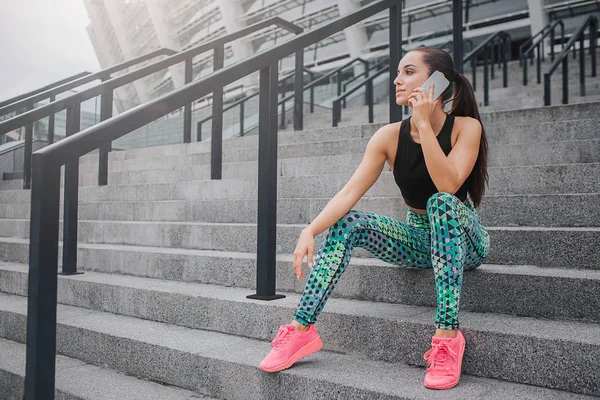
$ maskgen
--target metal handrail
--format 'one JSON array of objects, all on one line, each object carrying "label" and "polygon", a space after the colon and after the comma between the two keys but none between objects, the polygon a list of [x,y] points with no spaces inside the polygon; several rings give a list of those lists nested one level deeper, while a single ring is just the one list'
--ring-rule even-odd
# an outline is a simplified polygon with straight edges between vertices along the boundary
[{"label": "metal handrail", "polygon": [[[385,59],[376,64],[371,65],[364,73],[358,75],[347,81],[343,84],[343,88],[342,93],[346,92],[349,85],[362,77],[367,78],[369,77],[369,73],[374,70],[377,71],[384,65],[389,64],[389,59],[385,57]],[[345,97],[342,102],[342,106],[345,110],[347,103]],[[365,101],[369,101],[366,98]],[[340,96],[341,94],[337,95]]]},{"label": "metal handrail", "polygon": [[[30,145],[33,134],[33,123],[40,119],[52,116],[56,113],[74,106],[78,106],[85,100],[101,95],[101,121],[110,118],[112,114],[113,91],[117,88],[181,62],[185,62],[185,82],[189,84],[192,80],[192,57],[207,51],[214,50],[215,70],[222,68],[224,60],[224,44],[239,39],[253,32],[274,24],[298,34],[302,32],[302,28],[295,25],[278,17],[274,17],[242,29],[233,33],[200,45],[194,48],[174,54],[169,57],[126,74],[106,80],[102,83],[86,90],[69,96],[34,109],[30,99],[29,104],[30,110],[7,120],[0,122],[0,135],[5,134],[15,129],[25,126],[26,130],[25,135],[26,145],[24,161],[24,188],[30,188],[31,168],[31,149]],[[108,152],[111,148],[109,143],[105,148],[101,149],[99,159],[99,185],[107,185],[108,165]],[[184,110],[184,143],[191,143],[191,104],[187,104]],[[222,89],[213,97],[221,100],[213,103],[213,115],[222,116]]]},{"label": "metal handrail", "polygon": [[374,118],[373,111],[373,105],[374,101],[373,96],[373,80],[384,73],[390,71],[390,64],[380,69],[371,76],[366,78],[350,90],[342,94],[333,100],[332,114],[332,126],[336,128],[341,119],[341,113],[342,111],[341,102],[346,100],[348,96],[352,94],[363,86],[366,86],[366,91],[369,123],[373,123]]},{"label": "metal handrail", "polygon": [[[474,91],[476,88],[476,72],[477,58],[482,52],[484,55],[484,106],[489,106],[489,83],[488,66],[490,59],[490,50],[494,51],[494,46],[499,46],[500,54],[500,59],[502,63],[503,75],[503,87],[508,87],[508,78],[507,74],[508,70],[508,55],[510,51],[511,37],[509,34],[504,31],[500,31],[491,35],[463,58],[463,65],[470,61],[472,69],[472,79],[471,83]],[[494,64],[492,60],[491,67],[491,76],[494,80]],[[498,39],[500,39],[500,43],[496,43]]]},{"label": "metal handrail", "polygon": [[[564,41],[565,29],[563,20],[558,20],[546,26],[531,39],[531,45],[525,50],[523,51],[524,45],[519,46],[519,60],[520,64],[523,68],[523,85],[528,85],[528,73],[527,58],[530,53],[531,55],[531,62],[533,65],[533,50],[537,48],[537,84],[541,83],[541,62],[544,58],[544,38],[551,34],[551,61],[554,61],[555,51],[554,53],[555,30],[558,25],[561,25],[562,48],[563,50],[565,45]],[[534,43],[533,38],[537,38],[538,34],[542,36]]]},{"label": "metal handrail", "polygon": [[[240,117],[239,121],[240,125],[240,136],[244,136],[244,129],[245,111],[244,113],[245,107],[244,106],[246,102],[260,94],[261,93],[257,91],[249,95],[244,97],[232,103],[223,109],[223,113],[232,109],[240,105]],[[202,137],[202,125],[212,119],[212,115],[211,115],[197,122],[197,141],[201,141]],[[286,82],[290,78],[295,75],[295,71],[278,80],[278,85]],[[311,112],[313,112],[314,98],[314,94],[311,88]],[[309,75],[314,76],[315,72],[309,69],[304,67],[303,71],[308,73]]]},{"label": "metal handrail", "polygon": [[[356,57],[339,67],[321,76],[315,80],[312,79],[307,85],[302,86],[302,91],[311,90],[310,97],[310,113],[314,112],[314,87],[318,84],[328,79],[337,74],[338,90],[338,96],[342,93],[341,88],[341,72],[351,65],[357,62],[361,62],[368,67],[369,62],[360,57]],[[257,92],[232,104],[223,110],[223,112],[227,111],[240,104],[240,136],[244,136],[244,108],[243,104],[260,93]],[[291,94],[278,101],[278,106],[281,106],[281,117],[280,126],[282,129],[285,125],[285,103],[295,97],[295,94]],[[212,119],[212,116],[208,116],[197,123],[197,130],[198,140],[201,140],[202,125]],[[278,83],[282,83],[295,74],[295,71],[289,75],[279,80]],[[313,71],[306,68],[303,69],[310,74],[317,74]]]},{"label": "metal handrail", "polygon": [[[101,149],[117,139],[212,92],[216,92],[254,72],[260,71],[260,110],[258,154],[258,211],[256,295],[247,296],[256,299],[275,299],[283,296],[275,294],[275,274],[277,178],[277,81],[278,61],[292,54],[296,53],[296,65],[303,60],[303,52],[305,48],[385,10],[390,10],[390,65],[395,66],[398,61],[398,43],[401,33],[401,0],[381,0],[344,15],[272,48],[212,73],[158,98],[101,122],[78,133],[80,106],[71,106],[67,111],[67,130],[71,135],[34,153],[32,159],[33,167],[30,222],[30,244],[25,391],[24,398],[53,398],[55,389],[57,274],[61,167],[65,164],[65,206],[63,230],[63,273],[66,256],[71,268],[76,268],[77,242],[77,219],[79,157],[96,149]],[[222,136],[213,132],[211,155],[211,179],[220,179],[222,163]],[[392,121],[400,118],[397,110],[389,115]],[[296,85],[296,91],[302,100],[302,85]],[[296,79],[302,78],[302,74],[297,72]]]},{"label": "metal handrail", "polygon": [[580,95],[585,97],[585,78],[584,33],[585,29],[589,27],[589,35],[592,70],[591,77],[596,77],[597,73],[596,68],[596,52],[597,42],[598,20],[596,16],[592,15],[582,25],[572,36],[554,62],[553,62],[544,75],[544,105],[551,105],[551,93],[550,80],[552,75],[562,61],[563,89],[563,104],[568,104],[568,57],[569,49],[573,47],[578,38],[580,42],[579,54],[580,52]]},{"label": "metal handrail", "polygon": [[4,107],[35,95],[57,87],[72,81],[91,74],[91,72],[85,71],[64,79],[54,82],[43,87],[11,98],[0,102],[0,109]]},{"label": "metal handrail", "polygon": [[95,73],[83,76],[78,79],[67,82],[61,85],[33,95],[0,108],[0,116],[26,107],[31,104],[48,99],[54,101],[52,98],[59,94],[88,83],[98,79],[103,80],[109,79],[111,74],[117,72],[162,55],[171,55],[176,54],[176,51],[166,48],[162,48],[149,53],[110,67]]},{"label": "metal handrail", "polygon": [[[336,76],[337,92],[338,96],[342,94],[342,74],[343,70],[354,64],[358,62],[362,63],[365,67],[365,70],[368,70],[369,62],[360,57],[356,57],[339,67],[314,80],[302,88],[303,91],[310,89],[311,91],[311,113],[314,109],[314,99],[312,93],[314,88],[317,84],[329,79],[334,76]],[[290,100],[293,96],[291,95],[281,99],[281,101],[277,104],[282,106],[282,119],[281,128],[284,124],[283,122],[285,118],[285,102]]]}]

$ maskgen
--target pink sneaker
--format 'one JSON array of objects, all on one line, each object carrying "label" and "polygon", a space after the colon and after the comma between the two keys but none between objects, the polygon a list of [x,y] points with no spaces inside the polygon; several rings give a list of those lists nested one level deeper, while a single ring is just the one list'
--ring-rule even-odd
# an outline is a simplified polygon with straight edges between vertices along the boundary
[{"label": "pink sneaker", "polygon": [[271,344],[272,349],[259,366],[264,372],[276,372],[288,368],[298,360],[311,354],[322,348],[322,342],[313,323],[307,331],[296,330],[292,324],[287,324],[280,327],[276,336]]},{"label": "pink sneaker", "polygon": [[444,338],[432,337],[432,348],[425,353],[424,359],[428,360],[424,382],[424,386],[431,389],[448,389],[457,385],[459,381],[461,373],[462,362],[465,346],[465,339],[461,332],[457,330],[457,336],[454,338]]}]

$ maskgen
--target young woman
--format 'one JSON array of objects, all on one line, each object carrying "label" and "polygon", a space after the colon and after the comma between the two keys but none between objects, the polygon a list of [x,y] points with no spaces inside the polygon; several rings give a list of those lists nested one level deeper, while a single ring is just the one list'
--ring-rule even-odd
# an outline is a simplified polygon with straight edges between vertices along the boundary
[{"label": "young woman", "polygon": [[[455,70],[451,56],[441,49],[422,47],[408,52],[400,61],[395,81],[397,104],[412,107],[412,115],[403,121],[386,125],[377,131],[369,141],[362,162],[347,184],[327,205],[317,217],[301,234],[294,252],[293,266],[299,280],[303,278],[302,263],[306,254],[311,273],[291,324],[281,326],[271,345],[272,349],[259,366],[263,371],[273,372],[288,368],[298,360],[319,350],[323,346],[314,325],[334,287],[349,263],[352,249],[356,246],[364,248],[388,263],[405,268],[432,268],[435,276],[437,303],[434,335],[431,342],[432,347],[423,357],[428,360],[424,385],[433,389],[446,389],[456,386],[460,377],[465,340],[459,329],[458,313],[463,271],[477,268],[484,262],[489,252],[489,235],[481,223],[475,209],[481,202],[487,182],[487,142],[472,87],[466,77]],[[392,170],[395,180],[408,207],[405,222],[381,215],[351,209],[377,180],[386,162]],[[436,69],[452,83],[434,102],[432,86],[428,92],[420,87]],[[329,228],[327,236],[313,261],[314,237]],[[443,105],[452,100],[452,108],[449,113],[443,112]]]}]

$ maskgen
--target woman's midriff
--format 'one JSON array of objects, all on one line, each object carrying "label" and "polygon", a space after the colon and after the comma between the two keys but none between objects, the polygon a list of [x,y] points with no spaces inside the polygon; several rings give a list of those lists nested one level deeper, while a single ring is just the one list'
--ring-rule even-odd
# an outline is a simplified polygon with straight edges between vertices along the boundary
[{"label": "woman's midriff", "polygon": [[[423,215],[427,213],[427,210],[415,209],[409,206],[407,206],[409,210],[410,210],[418,214]],[[466,203],[467,200],[463,201],[463,204],[467,204]]]}]

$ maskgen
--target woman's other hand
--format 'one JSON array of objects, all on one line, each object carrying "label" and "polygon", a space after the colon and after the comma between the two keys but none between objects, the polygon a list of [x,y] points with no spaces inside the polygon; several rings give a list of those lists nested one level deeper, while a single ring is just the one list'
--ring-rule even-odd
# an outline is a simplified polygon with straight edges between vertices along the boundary
[{"label": "woman's other hand", "polygon": [[314,236],[308,229],[304,229],[299,237],[297,245],[295,250],[293,254],[293,267],[296,275],[299,280],[303,279],[304,275],[302,268],[302,264],[305,256],[307,255],[309,259],[307,259],[309,268],[312,268],[313,261],[314,243]]}]

